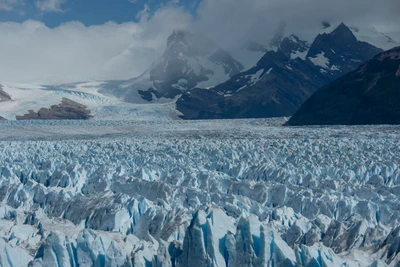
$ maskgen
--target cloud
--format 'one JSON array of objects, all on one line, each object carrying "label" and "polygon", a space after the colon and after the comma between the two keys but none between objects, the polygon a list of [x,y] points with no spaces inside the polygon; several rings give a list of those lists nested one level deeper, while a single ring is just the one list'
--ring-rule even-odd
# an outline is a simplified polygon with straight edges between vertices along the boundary
[{"label": "cloud", "polygon": [[50,28],[38,21],[30,20],[22,23],[8,22],[0,23],[0,34],[7,37],[0,42],[0,82],[14,82],[55,83],[68,82],[92,79],[127,79],[140,75],[160,56],[166,45],[166,39],[175,28],[184,28],[191,23],[191,16],[187,14],[181,9],[166,7],[155,12],[150,18],[145,11],[142,15],[138,23],[131,22],[119,24],[111,22],[105,24],[88,27],[79,22],[69,22],[54,28]]},{"label": "cloud", "polygon": [[[137,16],[138,21],[119,24],[110,22],[103,25],[85,26],[79,22],[69,22],[51,29],[41,22],[30,20],[23,23],[0,22],[0,35],[4,37],[0,43],[0,81],[49,83],[74,81],[90,79],[128,79],[139,75],[149,67],[162,53],[165,48],[167,37],[175,29],[186,29],[203,33],[224,48],[234,52],[250,39],[262,43],[268,43],[278,26],[285,22],[287,26],[286,31],[312,36],[320,29],[322,21],[328,21],[333,24],[344,22],[351,25],[367,27],[372,26],[385,33],[400,32],[400,1],[396,0],[338,0],[332,1],[308,0],[203,0],[194,14],[170,1],[155,11],[153,6],[146,6]],[[43,12],[52,10],[56,12],[62,10],[62,1],[41,1]],[[13,3],[18,0],[0,0],[0,4]]]},{"label": "cloud", "polygon": [[21,3],[21,1],[19,0],[0,0],[0,10],[3,10],[10,11],[14,8],[13,7]]},{"label": "cloud", "polygon": [[38,9],[41,10],[42,13],[49,12],[61,12],[63,11],[61,7],[61,5],[67,0],[36,0],[35,4]]},{"label": "cloud", "polygon": [[253,39],[262,42],[268,41],[279,26],[284,21],[287,25],[287,31],[298,33],[298,32],[314,34],[319,30],[321,21],[328,21],[333,24],[343,22],[354,25],[366,27],[373,26],[384,32],[394,28],[399,30],[400,20],[400,1],[396,0],[383,0],[379,1],[373,0],[338,0],[332,1],[310,0],[203,0],[200,5],[197,12],[198,22],[195,26],[199,31],[205,32],[223,46],[228,47],[240,43],[249,39]]}]

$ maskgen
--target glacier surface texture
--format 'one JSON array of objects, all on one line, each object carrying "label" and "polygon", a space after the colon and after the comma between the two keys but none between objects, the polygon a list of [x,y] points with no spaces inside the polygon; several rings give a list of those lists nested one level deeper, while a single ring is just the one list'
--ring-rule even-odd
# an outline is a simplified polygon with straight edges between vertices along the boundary
[{"label": "glacier surface texture", "polygon": [[400,266],[400,126],[314,127],[282,127],[280,120],[255,120],[136,122],[88,121],[0,122],[0,266],[141,266],[145,267],[214,266],[244,267],[249,266]]}]

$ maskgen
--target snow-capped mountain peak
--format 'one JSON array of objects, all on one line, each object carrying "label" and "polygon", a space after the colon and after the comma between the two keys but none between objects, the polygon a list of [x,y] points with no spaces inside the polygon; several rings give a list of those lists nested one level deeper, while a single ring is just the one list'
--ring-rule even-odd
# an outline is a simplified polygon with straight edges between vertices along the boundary
[{"label": "snow-capped mountain peak", "polygon": [[304,41],[296,35],[290,35],[282,39],[277,51],[267,51],[254,67],[233,77],[229,80],[215,87],[209,93],[202,90],[192,90],[189,94],[185,94],[177,102],[178,110],[184,114],[184,118],[194,119],[229,118],[249,118],[291,116],[309,96],[322,86],[348,72],[355,69],[361,64],[382,51],[378,48],[365,42],[359,41],[348,27],[342,23],[333,30],[317,35],[311,45]]},{"label": "snow-capped mountain peak", "polygon": [[[138,94],[144,100],[151,101],[162,98],[173,99],[185,91],[195,87],[206,88],[215,86],[229,79],[229,78],[243,70],[242,64],[237,61],[227,52],[203,35],[180,30],[172,32],[167,41],[167,47],[160,59],[151,66],[141,77],[133,79],[117,92],[125,101],[129,101],[126,95]],[[136,97],[131,99],[138,99]]]},{"label": "snow-capped mountain peak", "polygon": [[285,54],[285,55],[290,57],[291,58],[301,57],[303,60],[308,51],[310,46],[306,41],[300,40],[300,38],[293,34],[288,37],[285,37],[282,41],[279,46],[279,50]]},{"label": "snow-capped mountain peak", "polygon": [[357,41],[357,39],[352,32],[349,27],[347,27],[342,21],[331,34],[333,35],[337,35],[341,37],[342,38],[346,38],[346,40],[351,41]]},{"label": "snow-capped mountain peak", "polygon": [[349,27],[342,23],[332,31],[333,32],[320,34],[316,37],[309,50],[307,56],[315,65],[321,67],[321,71],[325,71],[329,70],[333,71],[337,71],[343,74],[355,69],[362,63],[368,60],[378,53],[382,52],[382,50],[368,43],[364,42],[358,40]]}]

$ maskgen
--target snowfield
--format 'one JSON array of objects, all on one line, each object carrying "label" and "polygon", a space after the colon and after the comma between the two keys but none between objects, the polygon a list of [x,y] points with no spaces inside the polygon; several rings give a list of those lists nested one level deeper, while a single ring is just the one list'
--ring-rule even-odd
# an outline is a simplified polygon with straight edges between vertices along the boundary
[{"label": "snowfield", "polygon": [[84,105],[90,110],[94,120],[136,120],[144,120],[148,121],[161,120],[174,120],[179,118],[180,113],[176,110],[175,105],[176,100],[161,98],[151,103],[142,99],[137,91],[131,96],[130,103],[125,102],[112,95],[112,91],[116,88],[123,88],[125,91],[127,87],[132,86],[132,82],[128,81],[124,83],[118,81],[100,82],[93,81],[87,82],[58,85],[46,85],[2,84],[2,90],[11,96],[12,100],[10,101],[1,102],[0,109],[0,116],[8,120],[16,120],[16,116],[21,116],[28,113],[28,109],[36,112],[42,108],[49,108],[53,105],[59,104],[63,98],[66,98]]},{"label": "snowfield", "polygon": [[262,119],[258,120],[172,121],[0,121],[0,266],[238,266],[398,266],[400,259],[400,126],[314,127],[281,127],[281,119]]}]

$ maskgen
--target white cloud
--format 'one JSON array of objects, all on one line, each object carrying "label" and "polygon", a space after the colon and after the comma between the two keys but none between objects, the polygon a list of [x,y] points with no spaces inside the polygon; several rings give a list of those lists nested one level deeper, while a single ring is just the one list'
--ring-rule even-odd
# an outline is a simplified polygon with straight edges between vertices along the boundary
[{"label": "white cloud", "polygon": [[380,1],[372,0],[339,0],[331,1],[309,0],[204,0],[200,4],[198,11],[198,22],[195,27],[200,31],[205,32],[223,46],[228,47],[247,40],[251,39],[262,42],[268,41],[281,22],[286,22],[288,31],[299,32],[308,32],[315,33],[316,29],[320,27],[320,23],[325,20],[329,21],[333,24],[343,22],[350,24],[355,24],[365,26],[374,26],[383,31],[388,31],[390,27],[396,27],[399,31],[400,19],[400,0],[384,0]]},{"label": "white cloud", "polygon": [[166,7],[158,11],[150,18],[144,13],[138,23],[128,23],[118,24],[111,22],[101,25],[87,27],[79,22],[71,22],[63,24],[55,28],[50,28],[40,22],[31,20],[22,23],[6,22],[0,23],[0,36],[8,36],[0,41],[0,82],[24,82],[49,83],[68,82],[91,79],[126,79],[138,76],[150,66],[160,55],[165,48],[167,36],[176,28],[185,28],[191,22],[191,16],[179,9]]},{"label": "white cloud", "polygon": [[21,1],[19,0],[0,0],[0,10],[2,10],[11,11],[15,5],[20,4]]},{"label": "white cloud", "polygon": [[[14,23],[6,22],[0,23],[0,34],[3,38],[0,43],[0,82],[62,82],[92,79],[128,79],[139,75],[153,63],[163,52],[168,35],[175,29],[188,29],[201,32],[228,50],[234,50],[249,39],[265,43],[269,41],[274,31],[282,21],[287,22],[289,30],[315,33],[315,27],[320,27],[321,20],[328,20],[332,23],[341,22],[375,26],[384,32],[399,31],[400,19],[400,0],[383,0],[378,3],[374,0],[339,0],[333,1],[305,0],[202,0],[195,18],[188,12],[171,3],[163,6],[152,15],[153,11],[146,7],[138,15],[138,22],[118,24],[114,23],[87,27],[78,22],[68,22],[56,28],[50,28],[42,23],[30,20],[23,23]],[[59,5],[51,4],[42,10],[62,10],[61,1]],[[13,3],[20,0],[0,0],[0,4]]]},{"label": "white cloud", "polygon": [[63,11],[61,7],[61,5],[67,0],[36,0],[35,4],[38,9],[42,11],[41,12],[45,13],[46,12],[61,12]]}]

